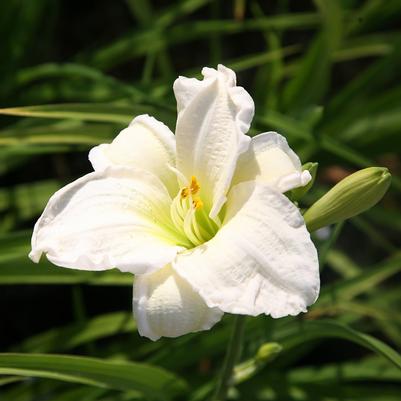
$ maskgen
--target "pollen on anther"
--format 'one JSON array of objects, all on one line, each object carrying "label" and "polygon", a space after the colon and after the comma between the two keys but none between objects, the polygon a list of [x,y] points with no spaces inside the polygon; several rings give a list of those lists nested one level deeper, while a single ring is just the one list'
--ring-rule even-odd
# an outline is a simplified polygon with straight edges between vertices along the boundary
[{"label": "pollen on anther", "polygon": [[191,179],[190,189],[192,194],[196,194],[200,189],[200,186],[195,176],[192,176]]},{"label": "pollen on anther", "polygon": [[203,207],[203,203],[202,200],[198,199],[194,200],[193,201],[193,205],[196,210],[197,210]]},{"label": "pollen on anther", "polygon": [[181,199],[186,199],[189,195],[190,193],[190,189],[186,187],[185,187],[181,189]]}]

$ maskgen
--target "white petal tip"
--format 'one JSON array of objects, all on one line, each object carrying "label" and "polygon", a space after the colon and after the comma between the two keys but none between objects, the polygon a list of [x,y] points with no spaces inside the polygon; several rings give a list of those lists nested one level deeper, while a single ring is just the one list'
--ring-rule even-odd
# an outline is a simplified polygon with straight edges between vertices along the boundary
[{"label": "white petal tip", "polygon": [[209,78],[219,78],[223,79],[226,84],[230,87],[234,87],[236,84],[236,75],[234,71],[228,68],[221,64],[217,65],[217,70],[213,68],[208,67],[204,67],[202,70],[202,74],[206,79]]},{"label": "white petal tip", "polygon": [[105,150],[111,145],[107,144],[102,144],[97,146],[96,146],[89,151],[88,158],[92,166],[95,171],[103,171],[111,164],[110,161],[105,154]]},{"label": "white petal tip", "polygon": [[308,184],[312,178],[308,170],[301,172],[296,172],[280,177],[274,186],[281,192],[284,193],[295,188],[302,187]]},{"label": "white petal tip", "polygon": [[312,177],[309,171],[307,170],[306,170],[301,173],[301,186],[304,186],[308,184],[312,179]]},{"label": "white petal tip", "polygon": [[153,117],[152,117],[147,114],[143,114],[135,117],[133,119],[129,124],[130,127],[136,123],[141,122],[141,123],[146,122],[147,119],[153,119]]},{"label": "white petal tip", "polygon": [[186,334],[210,329],[215,324],[222,318],[222,312],[215,308],[208,308],[203,300],[190,286],[187,282],[177,275],[170,265],[168,265],[153,274],[137,275],[135,279],[133,295],[133,309],[134,317],[137,323],[138,331],[141,336],[146,337],[153,341],[155,341],[162,337],[175,338]]},{"label": "white petal tip", "polygon": [[[135,117],[128,126],[132,126],[136,124],[140,124],[144,126],[150,130],[154,132],[160,132],[167,141],[168,138],[170,143],[172,138],[172,133],[168,126],[162,122],[151,116],[147,114],[143,114]],[[175,144],[174,142],[169,144],[175,148]]]},{"label": "white petal tip", "polygon": [[228,87],[230,96],[238,111],[236,119],[240,130],[242,133],[246,133],[250,129],[250,124],[254,115],[254,103],[252,98],[244,88],[236,85],[236,75],[234,71],[219,63],[217,70],[213,68],[205,67],[202,70],[202,74],[206,79],[211,78],[215,78],[222,79]]},{"label": "white petal tip", "polygon": [[38,263],[40,260],[42,253],[43,252],[35,250],[37,251],[32,250],[29,254],[28,256],[34,263]]}]

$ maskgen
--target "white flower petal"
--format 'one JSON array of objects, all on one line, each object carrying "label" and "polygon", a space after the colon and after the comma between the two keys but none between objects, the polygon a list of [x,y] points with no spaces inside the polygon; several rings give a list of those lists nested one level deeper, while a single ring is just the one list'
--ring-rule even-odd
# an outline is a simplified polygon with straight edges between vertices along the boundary
[{"label": "white flower petal", "polygon": [[123,271],[142,273],[152,271],[162,267],[173,259],[178,251],[184,248],[175,245],[174,235],[169,230],[169,208],[171,199],[166,189],[158,179],[146,171],[113,167],[103,171],[90,173],[56,192],[50,199],[42,215],[36,224],[32,238],[32,249],[30,256],[33,261],[38,262],[42,253],[46,253],[49,260],[54,264],[65,267],[88,270],[103,270],[116,267]]},{"label": "white flower petal", "polygon": [[277,133],[273,132],[268,132],[256,136],[252,139],[248,150],[240,156],[234,176],[233,181],[233,185],[246,181],[256,181],[270,184],[283,193],[289,190],[306,185],[311,179],[311,174],[307,171],[302,171],[301,163],[298,157],[289,146],[285,138]]},{"label": "white flower petal", "polygon": [[152,274],[138,275],[135,277],[133,297],[133,308],[135,317],[140,335],[147,337],[154,341],[162,337],[177,337],[192,332],[211,329],[210,328],[221,319],[223,313],[216,308],[209,308],[202,299],[190,286],[187,282],[177,275],[171,267],[171,265],[168,265]]},{"label": "white flower petal", "polygon": [[150,172],[159,177],[168,189],[171,196],[175,196],[178,191],[178,185],[175,173],[168,168],[169,165],[175,166],[175,139],[174,135],[166,125],[152,117],[145,115],[140,115],[134,119],[127,128],[121,131],[111,144],[104,144],[97,146],[90,150],[89,155],[89,159],[92,165],[95,170],[103,170],[109,166],[120,166],[141,168]]},{"label": "white flower petal", "polygon": [[219,64],[218,70],[207,68],[202,69],[203,81],[191,78],[179,77],[173,85],[178,107],[178,116],[176,130],[177,152],[177,168],[189,179],[195,175],[201,186],[201,197],[212,218],[216,217],[225,201],[239,154],[245,151],[249,144],[249,137],[245,135],[249,128],[254,112],[254,103],[249,94],[241,87],[236,87],[235,72]]},{"label": "white flower petal", "polygon": [[276,318],[305,312],[307,306],[312,304],[317,298],[319,290],[319,274],[317,252],[306,229],[303,219],[298,210],[286,197],[268,185],[247,182],[236,185],[229,193],[226,216],[222,227],[213,239],[202,245],[178,255],[172,265],[180,276],[188,281],[210,307],[219,307],[223,312],[253,315],[264,313]]}]

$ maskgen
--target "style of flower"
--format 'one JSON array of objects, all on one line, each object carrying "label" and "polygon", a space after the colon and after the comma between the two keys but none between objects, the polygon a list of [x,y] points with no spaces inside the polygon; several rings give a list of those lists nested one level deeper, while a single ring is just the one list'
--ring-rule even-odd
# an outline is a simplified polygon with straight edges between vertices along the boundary
[{"label": "style of flower", "polygon": [[33,232],[31,259],[37,263],[44,252],[52,263],[62,267],[86,270],[103,270],[114,268],[135,274],[133,294],[133,309],[140,334],[154,340],[209,329],[226,313],[252,315],[265,314],[277,318],[302,312],[317,299],[319,288],[319,277],[317,253],[298,208],[283,193],[307,184],[311,178],[307,171],[302,171],[300,160],[281,135],[270,131],[251,138],[247,135],[254,112],[254,101],[243,88],[236,86],[236,73],[220,64],[217,70],[209,68],[202,69],[203,80],[179,77],[174,84],[178,113],[175,135],[162,123],[147,115],[138,116],[111,143],[97,146],[90,151],[89,158],[95,170],[61,189],[51,197]]}]

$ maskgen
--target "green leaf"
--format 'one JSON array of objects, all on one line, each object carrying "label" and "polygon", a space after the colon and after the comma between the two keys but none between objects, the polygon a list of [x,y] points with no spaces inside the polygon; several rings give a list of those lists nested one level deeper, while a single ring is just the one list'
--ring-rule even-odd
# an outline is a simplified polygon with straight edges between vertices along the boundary
[{"label": "green leaf", "polygon": [[[19,220],[24,220],[33,218],[39,215],[42,211],[50,196],[60,188],[62,184],[54,180],[46,180],[0,188],[0,211],[4,212],[12,210],[12,213],[16,214]],[[23,232],[21,233],[9,234],[9,236],[20,235],[24,238],[22,241],[28,241],[28,232]],[[2,244],[4,238],[0,237],[0,244]],[[0,255],[0,261],[3,259]]]},{"label": "green leaf", "polygon": [[349,39],[334,53],[334,62],[341,62],[353,60],[368,57],[381,56],[385,56],[391,53],[394,47],[395,35],[394,34],[388,35],[387,33],[381,34],[377,34],[366,35],[359,37]]},{"label": "green leaf", "polygon": [[[354,149],[348,145],[337,140],[331,137],[323,136],[320,143],[321,148],[339,157],[360,167],[366,167],[371,166],[375,164],[371,159],[364,154]],[[401,192],[401,179],[395,175],[392,180],[392,188],[398,190],[396,191]]]},{"label": "green leaf", "polygon": [[15,81],[16,86],[26,86],[40,80],[57,78],[65,80],[72,80],[78,78],[83,78],[87,80],[99,83],[112,88],[117,93],[126,95],[137,99],[146,97],[145,93],[133,86],[118,80],[111,76],[107,75],[96,69],[87,66],[74,63],[65,63],[61,64],[51,63],[45,63],[17,71]]},{"label": "green leaf", "polygon": [[304,367],[292,370],[289,374],[289,380],[293,383],[304,383],[309,382],[314,383],[319,382],[323,382],[327,380],[336,380],[339,371],[339,369],[344,380],[356,380],[391,381],[401,382],[401,374],[399,370],[386,362],[382,358],[374,357],[369,357],[356,362],[336,364],[332,364],[316,367]]},{"label": "green leaf", "polygon": [[[256,67],[262,65],[266,65],[287,56],[298,53],[300,49],[299,45],[294,45],[281,48],[271,51],[265,51],[260,53],[254,54],[248,54],[247,56],[232,60],[228,60],[226,64],[229,68],[233,69],[237,73],[241,71]],[[185,73],[189,76],[199,73],[199,71],[192,70],[194,72]]]},{"label": "green leaf", "polygon": [[360,231],[364,233],[371,243],[376,245],[377,247],[382,249],[390,253],[390,254],[397,251],[398,247],[395,245],[383,235],[381,230],[380,230],[374,225],[370,224],[370,222],[362,216],[357,216],[349,221]]},{"label": "green leaf", "polygon": [[0,254],[0,285],[20,284],[75,284],[80,283],[94,285],[132,285],[133,279],[133,275],[129,273],[123,273],[115,269],[104,272],[93,272],[61,268],[51,264],[43,257],[39,264],[35,264],[28,258],[28,254],[31,248],[30,241],[31,231],[23,231],[0,235],[0,248],[2,251]]},{"label": "green leaf", "polygon": [[45,260],[36,265],[30,260],[27,255],[3,262],[0,262],[0,285],[29,285],[36,284],[47,285],[62,284],[66,285],[75,284],[97,285],[108,286],[132,286],[133,280],[133,275],[129,273],[123,273],[115,269],[105,272],[92,272],[61,268],[56,266]]},{"label": "green leaf", "polygon": [[[18,167],[23,164],[34,156],[48,154],[53,154],[69,152],[71,151],[71,145],[55,145],[33,144],[26,144],[24,145],[14,145],[6,146],[2,147],[0,155],[0,160],[4,160],[5,165],[0,165],[0,172],[3,174]],[[82,145],[83,149],[78,146],[73,149],[76,151],[89,149],[87,145]]]},{"label": "green leaf", "polygon": [[0,236],[0,248],[2,251],[0,254],[0,262],[8,262],[16,258],[21,256],[25,256],[29,253],[30,247],[30,241],[31,231],[21,231],[19,232],[8,233]]},{"label": "green leaf", "polygon": [[391,362],[401,370],[401,355],[383,342],[367,334],[355,330],[350,327],[332,320],[328,320],[326,321],[305,321],[297,332],[285,337],[279,339],[279,343],[283,346],[284,351],[288,352],[292,349],[310,341],[319,340],[325,338],[339,338],[353,342],[382,356]]},{"label": "green leaf", "polygon": [[81,323],[76,323],[61,327],[52,329],[29,338],[25,340],[20,344],[13,347],[13,351],[21,352],[40,353],[56,352],[68,350],[95,340],[118,334],[135,331],[136,325],[131,312],[115,312],[98,316]]},{"label": "green leaf", "polygon": [[77,121],[69,120],[61,123],[53,124],[49,124],[32,127],[20,127],[10,128],[0,131],[0,146],[5,145],[9,146],[44,145],[95,145],[100,143],[109,142],[114,138],[123,127],[123,125],[111,124],[83,124]]},{"label": "green leaf", "polygon": [[401,63],[401,38],[398,38],[395,42],[391,53],[375,62],[370,65],[340,90],[331,100],[326,110],[326,117],[330,122],[330,127],[324,129],[330,134],[334,135],[346,126],[347,122],[351,121],[355,118],[355,114],[363,112],[365,108],[361,108],[361,103],[364,103],[374,95],[381,91],[383,87],[386,87],[394,81],[398,83],[398,79]]},{"label": "green leaf", "polygon": [[119,106],[108,104],[83,104],[76,103],[78,104],[60,104],[44,105],[10,108],[0,109],[0,114],[14,116],[34,117],[64,119],[69,119],[85,121],[110,122],[114,122],[124,124],[128,124],[132,119],[135,114],[140,114],[146,111],[142,108],[137,107],[137,108],[125,106]]},{"label": "green leaf", "polygon": [[262,128],[270,128],[277,129],[283,135],[290,138],[307,140],[309,141],[314,140],[310,130],[303,122],[275,111],[269,111],[262,115],[256,115],[255,120],[256,124]]},{"label": "green leaf", "polygon": [[383,110],[379,113],[374,113],[358,119],[352,123],[341,134],[341,139],[345,140],[345,141],[359,144],[362,143],[368,144],[374,142],[378,142],[386,140],[391,134],[398,135],[401,122],[401,108],[396,108],[392,110]]},{"label": "green leaf", "polygon": [[42,28],[42,39],[46,39],[46,29],[43,29],[43,25],[44,21],[51,25],[51,18],[55,5],[48,0],[39,0],[24,4],[23,8],[18,1],[12,1],[2,2],[0,8],[0,34],[2,46],[1,51],[3,56],[0,65],[0,74],[2,78],[0,89],[0,95],[9,93],[12,88],[12,77],[16,70],[29,59],[31,52],[26,50],[36,49],[35,45],[38,41],[34,39],[37,31]]},{"label": "green leaf", "polygon": [[37,354],[0,353],[0,374],[47,378],[75,383],[85,384],[98,387],[107,388],[125,391],[131,390],[140,392],[147,397],[160,400],[169,400],[187,390],[187,385],[182,379],[173,374],[162,369],[141,363],[102,360],[94,358],[63,355]]},{"label": "green leaf", "polygon": [[385,227],[389,228],[393,230],[401,231],[401,211],[395,209],[391,209],[378,206],[368,212],[367,215],[375,224]]},{"label": "green leaf", "polygon": [[346,253],[336,250],[331,249],[326,256],[326,261],[329,266],[337,273],[341,275],[347,279],[352,278],[358,276],[361,272],[361,268],[351,260],[351,259]]},{"label": "green leaf", "polygon": [[397,254],[388,260],[368,269],[364,269],[359,275],[324,287],[318,301],[316,306],[326,303],[336,302],[334,300],[349,300],[364,292],[376,287],[381,282],[401,271],[401,254]]},{"label": "green leaf", "polygon": [[165,21],[170,20],[168,24],[174,20],[171,17],[165,18],[163,22],[154,21],[153,26],[148,29],[138,30],[133,31],[110,44],[94,51],[90,54],[82,54],[76,58],[84,64],[88,64],[96,67],[102,70],[108,70],[129,60],[142,56],[151,52],[157,52],[166,47],[166,45],[171,46],[183,43],[187,43],[202,38],[208,37],[218,33],[226,35],[250,31],[271,30],[308,29],[314,27],[320,23],[320,16],[315,13],[292,13],[290,14],[273,15],[266,18],[261,18],[245,20],[240,23],[238,21],[225,19],[217,20],[195,20],[174,25],[166,31],[161,30],[160,25],[167,25]]},{"label": "green leaf", "polygon": [[283,102],[285,109],[298,109],[308,105],[318,103],[329,88],[331,65],[334,51],[339,47],[342,34],[342,20],[341,9],[337,0],[328,1],[315,0],[322,17],[323,24],[322,31],[312,43],[308,51],[301,60],[294,76],[289,82],[285,88]]},{"label": "green leaf", "polygon": [[0,387],[3,386],[13,383],[19,382],[24,380],[25,379],[17,376],[10,376],[8,377],[0,378]]},{"label": "green leaf", "polygon": [[[51,401],[75,401],[79,400],[90,401],[103,400],[103,397],[105,394],[110,392],[110,390],[101,388],[74,385],[74,388],[70,389],[59,389],[55,392],[50,392],[51,396]],[[120,400],[118,392],[117,394],[113,394],[114,400]],[[137,394],[133,399],[142,399],[142,397]],[[46,395],[43,396],[46,397]]]},{"label": "green leaf", "polygon": [[350,19],[349,24],[349,31],[354,34],[358,32],[368,31],[374,29],[380,29],[380,27],[388,25],[392,20],[396,20],[400,17],[401,11],[401,3],[397,0],[387,0],[384,8],[381,0],[368,0],[361,3],[361,7],[358,10],[354,18]]}]

